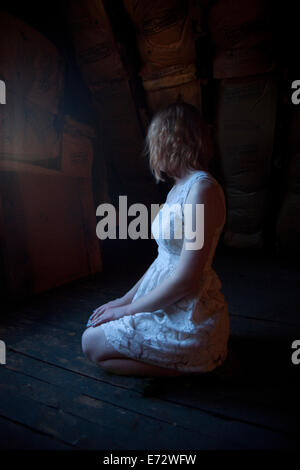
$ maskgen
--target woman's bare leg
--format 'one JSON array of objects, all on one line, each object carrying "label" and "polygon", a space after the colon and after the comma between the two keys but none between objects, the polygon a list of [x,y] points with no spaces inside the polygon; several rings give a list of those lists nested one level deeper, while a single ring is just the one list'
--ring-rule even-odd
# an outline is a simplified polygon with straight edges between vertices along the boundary
[{"label": "woman's bare leg", "polygon": [[100,325],[100,326],[93,328],[91,327],[85,330],[82,336],[82,348],[84,353],[87,358],[107,371],[121,375],[148,376],[175,376],[182,375],[180,372],[173,370],[149,364],[139,361],[131,359],[115,350],[107,340],[105,334]]},{"label": "woman's bare leg", "polygon": [[103,360],[110,359],[123,358],[127,358],[125,356],[114,349],[107,340],[104,332],[102,329],[101,325],[94,328],[92,326],[85,330],[82,336],[82,349],[85,355],[89,360],[93,362],[98,363]]}]

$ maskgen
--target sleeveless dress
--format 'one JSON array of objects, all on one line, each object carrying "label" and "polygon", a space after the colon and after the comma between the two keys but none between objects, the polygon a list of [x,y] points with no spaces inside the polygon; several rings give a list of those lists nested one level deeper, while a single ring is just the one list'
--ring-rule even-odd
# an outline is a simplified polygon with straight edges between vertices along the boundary
[{"label": "sleeveless dress", "polygon": [[[221,364],[227,356],[227,346],[229,335],[229,320],[227,304],[221,291],[221,283],[211,264],[217,243],[225,221],[225,216],[222,225],[216,229],[209,256],[203,271],[197,294],[192,296],[186,296],[168,307],[151,312],[141,312],[108,322],[101,325],[107,340],[116,350],[130,358],[147,363],[188,373],[198,373],[211,371]],[[133,301],[151,291],[173,273],[177,265],[184,240],[174,236],[174,230],[169,229],[170,237],[163,236],[167,223],[174,227],[175,221],[178,225],[178,217],[183,225],[183,206],[192,185],[196,180],[207,179],[218,186],[225,207],[224,193],[221,187],[211,174],[205,171],[196,171],[184,182],[173,187],[168,194],[166,202],[156,216],[151,225],[152,234],[158,245],[158,255],[146,272],[144,277],[135,294]],[[167,206],[176,203],[178,210],[164,215]]]}]

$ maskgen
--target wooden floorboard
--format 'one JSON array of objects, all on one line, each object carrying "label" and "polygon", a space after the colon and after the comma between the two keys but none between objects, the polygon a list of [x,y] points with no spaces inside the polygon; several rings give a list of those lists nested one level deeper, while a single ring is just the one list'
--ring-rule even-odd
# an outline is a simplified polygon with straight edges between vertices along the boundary
[{"label": "wooden floorboard", "polygon": [[[292,378],[297,379],[297,370],[291,363],[291,350],[290,346],[295,334],[294,328],[263,321],[257,321],[240,317],[231,317],[231,344],[238,363],[239,371],[249,383],[260,375],[262,380],[273,380],[282,381],[283,378],[287,379],[289,372],[293,372]],[[68,321],[69,312],[66,319],[62,316],[61,321],[57,318],[51,320],[51,316],[43,317],[43,321],[33,321],[28,313],[15,319],[10,326],[0,328],[0,337],[5,340],[8,346],[21,352],[43,360],[63,366],[71,370],[98,378],[99,373],[92,364],[88,363],[82,355],[81,346],[81,337],[82,331],[81,322]],[[124,377],[112,376],[108,379],[106,375],[105,380],[110,380],[112,384],[130,387],[136,387],[138,383],[144,383],[143,381]],[[240,375],[236,378],[241,379]]]},{"label": "wooden floorboard", "polygon": [[4,417],[0,417],[0,450],[69,450],[73,450],[74,447],[61,442],[46,434],[43,434],[35,429],[31,429]]},{"label": "wooden floorboard", "polygon": [[[15,385],[15,387],[8,396],[7,392],[1,393],[0,410],[0,415],[5,417],[10,420],[24,425],[30,428],[53,437],[62,442],[72,446],[75,448],[92,449],[117,448],[118,443],[115,435],[109,433],[107,429],[83,419],[81,419],[63,411],[58,412],[56,408],[38,402],[32,399],[24,396],[24,392]],[[99,439],[99,433],[103,439]]]},{"label": "wooden floorboard", "polygon": [[[199,420],[199,416],[191,413],[202,428],[209,429],[212,436],[216,437],[222,428],[226,437],[230,430],[233,440],[244,440],[244,446],[250,445],[255,448],[261,441],[265,447],[286,442],[283,437],[274,436],[268,437],[267,429],[281,431],[285,434],[297,432],[297,422],[294,417],[295,409],[292,415],[287,412],[278,412],[277,406],[272,409],[265,409],[261,406],[251,406],[252,397],[241,404],[231,397],[226,397],[216,393],[216,387],[223,386],[226,392],[226,386],[220,382],[208,384],[203,380],[198,383],[196,379],[165,381],[164,386],[160,386],[160,381],[156,381],[155,388],[151,393],[147,393],[148,399],[159,398],[196,408],[204,412],[204,421]],[[17,350],[24,354],[22,363],[18,370],[24,373],[24,361],[32,355],[40,365],[39,372],[46,371],[46,375],[42,380],[52,380],[59,376],[58,367],[65,374],[70,371],[79,375],[81,380],[96,379],[96,387],[101,397],[106,385],[106,400],[111,403],[114,388],[118,393],[114,403],[120,406],[120,394],[125,402],[126,406],[141,413],[145,413],[144,407],[137,409],[137,392],[145,396],[144,380],[113,376],[104,373],[100,373],[99,369],[88,363],[80,354],[80,348],[74,340],[74,336],[62,337],[54,342],[50,334],[48,326],[35,324],[39,336],[28,335],[22,324],[14,328],[14,335],[17,340]],[[264,437],[263,441],[257,428],[246,427],[244,423],[265,428],[261,433]],[[51,376],[47,373],[50,363],[57,367]],[[262,385],[258,391],[270,401],[271,396],[265,393]],[[135,393],[134,398],[131,402],[126,394],[127,390]],[[14,363],[13,357],[8,353],[8,362],[11,368]],[[19,344],[16,332],[17,328],[21,329]],[[251,434],[252,430],[252,439],[245,440],[243,436]],[[69,380],[71,389],[72,381],[76,383],[74,376]],[[57,339],[58,335],[56,330],[51,332]],[[30,366],[26,374],[32,374]],[[164,414],[166,406],[164,402],[162,408]],[[77,354],[70,357],[70,351]],[[158,416],[156,407],[154,417]],[[257,442],[253,438],[260,436]],[[27,322],[26,325],[32,326],[31,322]],[[59,347],[61,340],[64,347]],[[242,389],[239,396],[243,397]],[[41,334],[43,329],[47,334]],[[185,388],[189,384],[190,389]],[[216,422],[212,426],[212,420]]]},{"label": "wooden floorboard", "polygon": [[300,410],[299,399],[299,374],[296,367],[291,364],[291,342],[296,339],[299,322],[299,303],[295,286],[299,280],[297,272],[275,264],[269,259],[234,258],[233,262],[225,255],[218,259],[216,264],[230,308],[231,331],[230,350],[227,362],[214,373],[196,377],[148,379],[115,376],[107,373],[91,364],[83,357],[81,349],[81,336],[87,318],[98,305],[121,295],[135,283],[143,272],[132,272],[122,276],[97,276],[70,284],[8,307],[0,328],[0,338],[7,343],[7,365],[0,368],[0,433],[12,436],[10,440],[2,441],[2,448],[14,448],[151,449],[216,449],[242,449],[295,448],[300,436],[298,428]]},{"label": "wooden floorboard", "polygon": [[[76,388],[68,389],[62,384],[58,386],[20,374],[16,374],[6,369],[4,376],[5,383],[0,386],[1,393],[16,396],[19,404],[31,402],[30,407],[38,410],[42,408],[40,421],[25,414],[22,419],[44,432],[54,433],[64,441],[77,447],[93,449],[103,449],[114,448],[127,449],[162,448],[180,449],[183,442],[188,443],[192,449],[213,449],[222,446],[222,441],[201,432],[195,433],[186,428],[140,414],[88,395],[79,393]],[[1,412],[16,419],[16,410],[8,407],[3,411],[4,404],[0,405]],[[230,443],[224,438],[223,448],[228,447]],[[20,407],[17,411],[20,417]]]},{"label": "wooden floorboard", "polygon": [[[172,425],[167,434],[169,440],[172,435],[174,425],[184,428],[198,435],[198,439],[202,441],[203,434],[212,437],[216,446],[220,448],[238,448],[242,445],[248,448],[257,448],[274,447],[275,443],[280,446],[286,445],[290,441],[281,435],[291,433],[292,429],[287,430],[283,424],[279,432],[268,432],[264,429],[258,429],[257,425],[251,425],[238,419],[232,420],[227,412],[222,414],[215,408],[209,414],[203,403],[203,410],[199,409],[202,398],[198,394],[198,410],[194,405],[195,395],[191,394],[191,400],[187,407],[178,405],[177,401],[169,402],[173,395],[167,397],[167,401],[154,396],[150,397],[132,390],[121,389],[93,379],[80,376],[69,371],[45,364],[39,361],[16,353],[10,356],[10,366],[11,370],[27,376],[28,382],[37,377],[41,381],[50,383],[59,387],[63,387],[64,391],[53,395],[58,397],[60,404],[64,393],[73,396],[80,395],[79,403],[102,403],[102,409],[99,415],[100,419],[107,419],[109,423],[113,422],[117,434],[119,418],[116,414],[115,407],[126,410],[127,432],[134,432],[134,427],[131,423],[129,417],[132,413],[136,415],[132,422],[138,421],[143,430],[143,439],[145,439],[146,428],[143,424],[143,416]],[[176,379],[168,382],[169,390],[176,388]],[[186,393],[182,390],[182,400],[186,399]],[[41,400],[41,392],[37,390],[37,397]],[[162,393],[166,390],[165,386],[160,388]],[[190,441],[189,432],[186,438]],[[77,409],[75,405],[75,414]]]}]

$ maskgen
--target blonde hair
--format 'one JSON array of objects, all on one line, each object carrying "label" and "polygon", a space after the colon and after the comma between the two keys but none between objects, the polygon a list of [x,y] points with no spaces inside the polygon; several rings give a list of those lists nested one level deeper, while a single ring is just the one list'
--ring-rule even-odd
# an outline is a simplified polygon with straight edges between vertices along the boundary
[{"label": "blonde hair", "polygon": [[189,169],[194,170],[202,169],[207,170],[209,161],[212,155],[213,149],[209,129],[197,108],[189,104],[181,102],[169,106],[159,111],[153,118],[150,124],[146,138],[146,150],[149,156],[149,163],[151,171],[154,175],[156,182],[165,181],[162,175],[162,171],[171,177],[180,177],[182,169]]}]

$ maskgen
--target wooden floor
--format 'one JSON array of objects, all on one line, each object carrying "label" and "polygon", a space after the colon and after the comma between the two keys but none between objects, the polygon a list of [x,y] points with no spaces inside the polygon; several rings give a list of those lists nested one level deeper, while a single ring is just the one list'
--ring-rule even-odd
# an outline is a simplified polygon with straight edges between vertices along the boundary
[{"label": "wooden floor", "polygon": [[231,325],[230,353],[225,364],[215,372],[197,377],[146,379],[115,376],[104,372],[88,362],[82,355],[80,339],[86,321],[92,310],[100,304],[124,293],[141,276],[141,271],[134,269],[127,273],[121,271],[79,281],[32,298],[2,313],[0,337],[7,344],[7,364],[0,366],[0,449],[156,449],[185,450],[199,449],[293,449],[299,444],[300,390],[300,367],[291,363],[291,341],[300,338],[299,278],[295,269],[281,266],[269,256],[235,255],[220,252],[216,258],[215,267],[223,283],[223,291],[229,301]]}]

